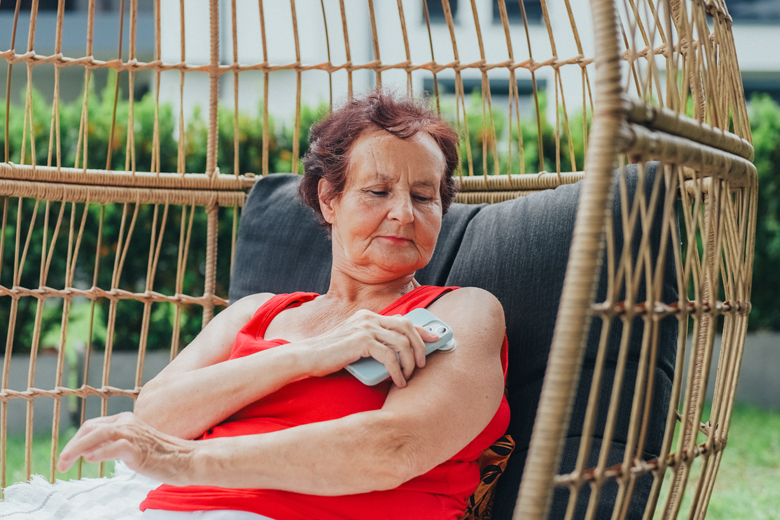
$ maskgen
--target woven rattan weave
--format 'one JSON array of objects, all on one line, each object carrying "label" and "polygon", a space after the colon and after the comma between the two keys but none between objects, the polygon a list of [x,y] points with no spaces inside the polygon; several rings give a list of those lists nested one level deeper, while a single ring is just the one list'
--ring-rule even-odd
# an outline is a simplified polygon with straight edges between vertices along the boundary
[{"label": "woven rattan weave", "polygon": [[[497,202],[585,179],[543,391],[515,514],[518,519],[544,519],[555,487],[570,489],[570,518],[579,489],[591,488],[591,518],[601,485],[612,479],[620,485],[613,518],[625,517],[636,477],[651,472],[655,480],[644,518],[704,518],[726,443],[749,313],[756,212],[757,181],[745,100],[725,0],[590,0],[590,20],[578,19],[569,0],[526,1],[542,8],[535,26],[521,0],[497,0],[493,25],[483,19],[492,2],[458,2],[343,0],[273,2],[232,0],[178,3],[179,60],[163,60],[164,17],[159,2],[154,2],[154,55],[147,62],[137,55],[138,0],[121,1],[117,49],[116,59],[96,59],[92,39],[98,19],[95,0],[84,0],[87,22],[86,47],[82,56],[63,56],[63,27],[70,14],[65,1],[58,2],[53,53],[36,53],[39,1],[15,3],[10,45],[0,56],[7,63],[3,155],[0,167],[2,230],[0,244],[0,316],[7,320],[0,404],[0,486],[7,486],[8,409],[15,402],[26,401],[25,454],[26,477],[32,470],[34,403],[45,400],[53,410],[50,476],[53,482],[65,400],[97,396],[106,415],[110,398],[136,395],[144,380],[143,369],[154,313],[164,307],[172,320],[169,345],[171,358],[180,350],[182,316],[201,315],[203,325],[227,302],[224,264],[217,267],[218,246],[234,247],[238,214],[256,174],[240,169],[239,158],[240,78],[254,73],[262,93],[262,161],[256,176],[272,173],[270,165],[274,101],[269,85],[277,75],[295,75],[295,108],[287,123],[294,133],[287,149],[293,173],[298,171],[305,81],[329,81],[330,103],[358,93],[357,76],[371,73],[373,82],[422,94],[422,78],[432,79],[431,100],[435,106],[454,100],[454,120],[463,139],[459,202]],[[586,467],[602,375],[597,364],[577,467],[570,474],[556,474],[592,315],[601,318],[605,332],[613,322],[644,323],[641,359],[635,382],[622,382],[626,366],[618,364],[614,382],[635,385],[629,440],[621,465]],[[127,113],[117,115],[118,89],[113,92],[112,146],[125,149],[125,164],[111,164],[112,151],[90,146],[90,88],[83,88],[79,128],[61,126],[61,73],[67,69],[83,71],[83,87],[102,69],[116,71],[131,93],[140,74],[151,74],[155,123],[149,164],[138,163],[133,95]],[[659,302],[663,273],[643,233],[638,256],[611,248],[611,186],[617,166],[660,160],[658,181],[649,193],[640,186],[632,204],[623,204],[624,233],[645,232],[653,218],[647,207],[664,208],[660,258],[672,248],[680,302]],[[648,420],[658,320],[675,315],[679,324],[676,368],[662,453],[652,461],[640,460]],[[134,388],[114,388],[109,381],[116,328],[126,301],[142,306]],[[186,171],[185,84],[206,76],[207,151],[204,171]],[[177,172],[160,172],[160,84],[164,74],[178,78]],[[81,385],[64,376],[70,349],[68,327],[76,301],[91,308]],[[284,4],[285,23],[292,20],[291,61],[268,58],[273,44],[265,34]],[[185,30],[193,16],[209,21],[208,60],[188,59]],[[60,330],[54,379],[44,381],[36,369],[47,327]],[[41,100],[34,93],[39,70],[50,70],[54,78],[49,126],[33,124]],[[105,331],[101,384],[87,385],[95,320],[103,320]],[[232,144],[220,143],[219,95],[232,86]],[[12,359],[29,358],[26,388],[12,388],[9,384]],[[607,262],[611,288],[605,301],[593,301],[601,262]],[[370,31],[371,61],[355,60],[355,36]],[[324,27],[325,42],[311,41],[298,32],[304,19]],[[490,92],[493,78],[509,81],[508,103],[499,107]],[[482,80],[477,115],[464,86],[464,76]],[[74,162],[66,164],[60,136],[77,131]],[[124,269],[129,257],[146,257],[146,272],[129,279]],[[262,50],[261,61],[238,60],[243,38]],[[479,60],[461,61],[465,31],[477,42]],[[12,103],[19,99],[23,120],[21,136],[11,135]],[[504,41],[501,59],[493,59],[482,42],[499,34]],[[327,60],[305,62],[307,46],[327,46]],[[259,21],[252,34],[237,32],[249,9]],[[158,283],[160,261],[176,272],[169,285]],[[614,427],[619,404],[613,398],[608,409],[606,437]],[[555,40],[569,39],[577,53],[559,56]],[[581,94],[573,100],[568,90],[571,70],[581,82]],[[522,126],[536,127],[536,147],[524,144]],[[577,162],[573,134],[581,133],[586,160]],[[530,79],[532,94],[523,98],[517,86],[519,77]],[[20,22],[28,24],[26,47],[16,43]],[[495,110],[504,110],[507,129],[496,131]],[[722,329],[721,357],[713,359],[714,336]],[[439,91],[445,79],[455,81],[454,97]],[[481,111],[481,131],[474,135],[467,126]],[[22,89],[12,86],[12,75],[27,71]],[[714,386],[714,400],[704,416],[707,385]],[[544,139],[543,120],[554,119],[551,138]],[[56,256],[65,257],[65,270],[50,271]],[[521,22],[510,21],[508,7],[520,7]],[[553,87],[544,96],[538,87],[543,74]],[[401,47],[405,60],[381,61]],[[104,169],[87,169],[88,160],[98,157]],[[442,21],[432,20],[432,8],[441,4]],[[718,364],[716,381],[708,381],[709,366]],[[19,339],[31,322],[33,332],[23,344]],[[638,299],[640,280],[647,288],[645,300]],[[392,25],[400,38],[383,37]],[[205,226],[192,225],[205,212]],[[118,221],[104,216],[111,207]]]}]

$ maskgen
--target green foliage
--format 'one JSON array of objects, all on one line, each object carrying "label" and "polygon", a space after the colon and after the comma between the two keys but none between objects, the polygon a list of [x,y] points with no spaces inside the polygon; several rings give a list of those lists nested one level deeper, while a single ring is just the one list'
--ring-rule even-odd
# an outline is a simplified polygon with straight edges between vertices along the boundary
[{"label": "green foliage", "polygon": [[[460,148],[462,175],[469,175],[469,152],[474,175],[482,175],[486,164],[488,174],[496,174],[494,149],[498,152],[498,174],[507,174],[511,170],[512,174],[527,173],[536,173],[542,170],[554,173],[560,160],[560,172],[583,171],[584,161],[583,117],[580,113],[569,117],[569,127],[574,148],[575,165],[572,165],[566,121],[561,110],[559,122],[560,146],[556,149],[555,122],[549,122],[546,116],[546,93],[541,93],[539,97],[540,104],[543,159],[540,169],[538,140],[539,132],[536,119],[520,117],[520,127],[522,134],[522,153],[516,115],[514,114],[510,125],[507,113],[493,105],[492,115],[484,106],[481,95],[475,91],[470,97],[467,107],[465,125],[461,113],[459,122],[454,101],[441,103],[442,115],[454,126],[460,129],[461,137]],[[465,126],[468,126],[468,145],[466,139]],[[508,133],[511,125],[511,139]]]},{"label": "green foliage", "polygon": [[750,117],[755,153],[754,161],[759,174],[758,213],[756,229],[756,247],[754,263],[753,288],[751,299],[753,304],[749,324],[752,329],[765,329],[780,330],[780,298],[776,295],[780,282],[780,176],[777,171],[780,166],[780,108],[768,95],[753,97],[750,104]]},{"label": "green foliage", "polygon": [[[18,482],[26,481],[24,460],[25,454],[25,440],[24,435],[8,435],[6,452],[7,460],[6,464],[7,472],[6,481],[8,485]],[[47,435],[37,435],[33,437],[32,444],[31,473],[50,477],[51,434]],[[82,478],[99,478],[99,464],[82,462]],[[58,452],[60,452],[77,431],[74,427],[60,433],[58,444]],[[57,471],[56,478],[62,480],[76,479],[78,475],[78,462],[73,467],[64,473]],[[104,476],[111,476],[115,468],[115,461],[107,461],[104,465]]]},{"label": "green foliage", "polygon": [[[114,117],[115,76],[111,76],[104,91],[96,94],[91,84],[87,92],[86,156],[88,168],[104,169],[109,155],[111,168],[151,172],[156,112],[161,172],[176,172],[179,142],[175,137],[176,119],[169,104],[157,104],[152,92],[133,104],[134,165],[132,153],[127,157],[127,125],[130,103],[119,94]],[[37,203],[29,199],[22,200],[19,257],[27,238],[28,224],[36,215],[24,267],[17,282],[14,277],[18,199],[3,199],[0,204],[8,219],[0,270],[0,285],[34,288],[44,285],[62,288],[68,255],[67,232],[72,213],[77,228],[85,210],[85,204]],[[74,278],[74,287],[91,288],[99,239],[97,287],[110,288],[114,264],[126,248],[121,241],[120,228],[126,235],[136,209],[134,204],[89,205]],[[149,309],[136,301],[120,300],[115,305],[116,327],[112,336],[114,349],[137,349],[145,312],[150,313],[148,348],[170,348],[176,307],[167,303],[153,303]],[[145,288],[154,214],[157,210],[157,231],[159,235],[165,206],[140,205],[117,288],[132,292],[144,292]],[[182,217],[189,223],[190,208],[169,207],[153,290],[168,295],[176,294],[176,277]],[[206,226],[207,214],[201,206],[193,211],[191,239],[181,292],[197,296],[203,293],[205,277]],[[67,167],[84,166],[84,136],[80,137],[82,99],[59,105],[61,165]],[[241,113],[238,120],[238,165],[240,172],[262,172],[262,110],[253,115]],[[106,324],[111,311],[111,302],[101,297],[93,319],[91,305],[73,307],[69,324],[68,346],[78,337],[84,342],[93,321],[91,342],[97,349],[106,346]],[[51,125],[52,108],[35,89],[31,92],[36,165],[57,164],[57,141],[49,142]],[[192,173],[205,172],[208,124],[198,107],[188,121],[184,134],[185,172]],[[233,217],[233,208],[219,208],[219,216],[216,294],[223,296],[228,293]],[[22,161],[25,95],[20,104],[12,105],[8,115],[0,105],[0,121],[9,123],[9,161],[31,164],[29,137]],[[269,117],[269,171],[291,171],[293,128],[278,128]],[[232,108],[219,107],[219,167],[223,173],[234,173],[234,117]],[[38,308],[34,298],[22,298],[18,301],[14,343],[14,351],[30,349]],[[59,345],[62,300],[50,297],[41,312],[41,348]],[[182,306],[179,346],[188,344],[201,329],[202,307],[194,305]],[[324,108],[304,107],[301,114],[300,155],[307,151],[308,129]],[[41,257],[48,255],[59,214],[63,220],[51,253],[52,260],[46,280],[41,280]],[[0,299],[0,323],[8,324],[13,304],[9,297]],[[47,231],[45,255],[43,223],[47,215],[50,221]],[[4,131],[0,131],[0,152],[5,148]]]},{"label": "green foliage", "polygon": [[[773,289],[780,285],[780,188],[774,171],[780,162],[780,108],[767,97],[757,97],[751,103],[753,133],[760,184],[751,328],[780,329],[780,304]],[[521,160],[526,173],[539,172],[537,121],[521,117],[520,135],[515,117],[510,125],[505,110],[494,105],[492,115],[484,110],[481,97],[475,93],[467,101],[468,138],[474,174],[495,173],[494,150],[498,152],[499,173],[521,173]],[[24,248],[30,219],[37,214],[24,267],[17,285],[33,289],[41,285],[40,274],[44,218],[49,214],[48,245],[61,210],[62,222],[45,285],[62,286],[67,255],[67,230],[73,210],[78,227],[85,204],[37,203],[23,199],[19,250]],[[110,289],[113,268],[119,249],[123,219],[126,233],[133,216],[135,205],[90,205],[73,286],[91,288],[101,218],[102,226],[97,286]],[[114,136],[110,137],[114,108],[114,77],[103,92],[88,91],[87,162],[90,168],[105,168],[108,152],[112,168],[133,167],[126,156],[128,100],[117,101]],[[154,303],[147,310],[141,302],[122,300],[115,304],[118,318],[113,336],[115,349],[137,349],[145,311],[149,313],[149,348],[170,348],[176,307],[167,303]],[[540,96],[540,105],[544,170],[555,171],[557,154],[562,172],[583,169],[584,144],[582,114],[574,115],[568,120],[576,164],[571,164],[565,119],[560,115],[560,151],[556,152],[555,121],[547,121],[545,95]],[[133,292],[144,292],[155,206],[140,206],[137,221],[117,288]],[[183,217],[181,208],[170,207],[153,289],[163,294],[175,295],[181,218],[189,219],[189,207]],[[238,167],[240,172],[262,172],[262,107],[255,112],[238,114]],[[133,104],[135,165],[138,171],[151,171],[156,101],[151,93]],[[206,211],[196,207],[182,293],[202,295],[205,276]],[[60,106],[61,165],[68,167],[83,163],[83,141],[78,152],[82,99]],[[183,135],[186,172],[205,172],[208,124],[198,107],[189,118]],[[101,298],[94,318],[75,300],[67,336],[84,338],[89,319],[93,320],[92,344],[101,349],[105,344],[111,303]],[[56,141],[49,156],[49,137],[52,109],[38,92],[31,91],[37,164],[56,164]],[[170,106],[162,103],[157,110],[161,171],[177,171],[178,144],[176,118]],[[293,125],[279,124],[269,117],[269,171],[292,171]],[[221,207],[219,216],[217,274],[217,295],[228,294],[233,209]],[[17,200],[6,199],[3,207],[8,219],[0,273],[0,283],[9,288],[14,285]],[[219,107],[219,167],[223,173],[234,173],[234,113],[232,107]],[[14,349],[30,348],[37,309],[35,298],[21,298],[18,302]],[[62,300],[48,299],[42,311],[42,347],[58,345]],[[20,163],[24,113],[22,104],[12,106],[8,116],[10,161]],[[200,331],[202,309],[196,305],[183,305],[180,322],[180,346],[186,345]],[[298,138],[299,158],[306,154],[310,126],[327,111],[326,105],[301,107],[301,126]],[[442,114],[461,130],[461,170],[468,176],[469,167],[462,111],[458,126],[454,103],[442,102]],[[0,323],[8,323],[12,305],[10,297],[0,299]],[[0,121],[6,121],[5,106],[0,104]],[[164,207],[158,206],[158,234]],[[4,132],[0,132],[0,151],[4,145]],[[25,162],[30,163],[29,143]],[[493,125],[495,132],[485,132]]]}]

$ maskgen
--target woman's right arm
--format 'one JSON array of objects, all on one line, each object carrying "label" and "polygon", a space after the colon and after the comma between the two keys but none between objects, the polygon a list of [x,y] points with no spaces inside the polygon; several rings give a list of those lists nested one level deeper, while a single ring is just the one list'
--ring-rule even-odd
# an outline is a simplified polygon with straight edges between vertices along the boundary
[{"label": "woman's right arm", "polygon": [[135,413],[143,422],[164,433],[184,439],[193,439],[248,405],[305,376],[318,377],[328,375],[361,358],[370,356],[384,363],[395,384],[404,388],[415,366],[425,366],[424,341],[436,341],[437,336],[400,318],[383,316],[367,311],[359,311],[339,326],[320,335],[258,352],[244,357],[228,360],[237,333],[272,295],[258,294],[238,301],[216,316],[187,348],[157,376],[143,387],[136,402]]},{"label": "woman's right arm", "polygon": [[262,397],[301,377],[301,366],[295,351],[288,352],[284,349],[270,349],[238,359],[228,360],[237,334],[256,312],[272,295],[267,292],[243,298],[218,314],[176,358],[142,388],[135,405],[135,414],[145,422],[165,433],[186,439],[195,438],[234,413]]}]

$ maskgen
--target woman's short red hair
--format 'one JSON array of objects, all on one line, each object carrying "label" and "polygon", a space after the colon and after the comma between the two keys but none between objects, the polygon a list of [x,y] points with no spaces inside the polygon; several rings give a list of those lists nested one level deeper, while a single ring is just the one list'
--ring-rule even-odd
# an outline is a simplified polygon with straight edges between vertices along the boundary
[{"label": "woman's short red hair", "polygon": [[458,164],[458,135],[450,125],[431,109],[428,104],[407,96],[399,96],[381,89],[375,89],[362,98],[353,98],[312,127],[310,134],[310,147],[303,159],[305,174],[298,190],[302,200],[314,210],[323,226],[331,228],[323,218],[319,202],[318,191],[319,179],[326,179],[332,188],[332,198],[337,198],[345,189],[350,161],[350,151],[356,140],[366,131],[383,130],[401,139],[408,139],[420,132],[426,132],[438,145],[445,159],[445,170],[441,179],[440,192],[443,214],[447,212],[456,192],[453,174]]}]

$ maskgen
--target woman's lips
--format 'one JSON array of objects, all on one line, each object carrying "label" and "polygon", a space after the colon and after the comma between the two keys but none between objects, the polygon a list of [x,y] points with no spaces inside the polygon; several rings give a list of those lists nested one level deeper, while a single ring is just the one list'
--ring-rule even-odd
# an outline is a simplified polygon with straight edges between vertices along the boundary
[{"label": "woman's lips", "polygon": [[400,244],[410,242],[410,240],[405,238],[392,236],[382,236],[378,238],[382,238],[396,244]]}]

